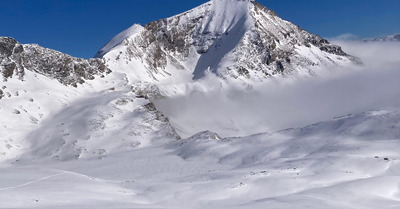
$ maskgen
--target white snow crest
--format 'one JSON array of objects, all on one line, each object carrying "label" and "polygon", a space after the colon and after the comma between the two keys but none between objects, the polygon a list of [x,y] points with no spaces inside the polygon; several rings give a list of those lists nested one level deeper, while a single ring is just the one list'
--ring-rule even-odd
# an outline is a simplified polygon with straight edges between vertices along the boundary
[{"label": "white snow crest", "polygon": [[224,33],[230,31],[236,24],[242,20],[242,18],[246,18],[249,16],[250,0],[212,0],[212,8],[213,14],[210,20],[205,27],[203,31],[207,32],[210,31],[220,33]]},{"label": "white snow crest", "polygon": [[126,39],[142,31],[143,28],[144,27],[138,24],[135,24],[130,27],[117,35],[114,37],[105,45],[99,50],[98,54],[96,54],[96,57],[101,57],[110,51],[115,47],[119,45]]}]

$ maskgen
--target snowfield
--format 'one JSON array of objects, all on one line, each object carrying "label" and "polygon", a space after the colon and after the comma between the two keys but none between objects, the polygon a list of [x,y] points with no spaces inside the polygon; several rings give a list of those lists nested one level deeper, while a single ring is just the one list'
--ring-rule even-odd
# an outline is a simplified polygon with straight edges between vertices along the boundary
[{"label": "snowfield", "polygon": [[398,208],[400,204],[400,140],[400,109],[397,108],[346,116],[296,129],[289,129],[274,133],[268,133],[239,138],[220,138],[209,131],[188,139],[158,143],[132,151],[113,153],[102,159],[86,159],[75,161],[49,161],[42,163],[23,160],[13,165],[3,165],[0,169],[0,200],[2,208],[289,208]]}]

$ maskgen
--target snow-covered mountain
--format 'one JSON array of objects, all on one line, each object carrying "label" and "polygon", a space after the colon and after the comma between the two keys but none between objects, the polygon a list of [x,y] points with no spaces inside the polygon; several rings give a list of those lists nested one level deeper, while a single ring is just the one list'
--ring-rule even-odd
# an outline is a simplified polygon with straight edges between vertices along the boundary
[{"label": "snow-covered mountain", "polygon": [[[85,60],[33,44],[21,44],[9,37],[0,37],[0,208],[252,208],[353,208],[380,209],[399,208],[400,204],[400,75],[398,70],[400,47],[398,43],[354,43],[342,46],[364,60],[364,65],[354,65],[359,59],[345,53],[341,48],[280,18],[272,11],[254,1],[246,0],[213,0],[187,12],[142,26],[134,25],[116,36],[97,53],[96,58]],[[349,66],[335,72],[328,69]]]},{"label": "snow-covered mountain", "polygon": [[[179,15],[150,23],[145,26],[135,25],[116,36],[100,50],[97,56],[102,58],[84,59],[78,58],[34,44],[21,44],[9,37],[0,37],[0,69],[2,77],[2,83],[0,91],[0,137],[4,139],[0,143],[1,160],[14,159],[57,159],[62,160],[97,157],[103,157],[110,153],[133,149],[148,144],[157,139],[175,140],[180,138],[165,116],[156,107],[154,103],[169,94],[164,91],[160,91],[156,81],[165,81],[164,84],[196,80],[211,71],[223,78],[234,78],[254,80],[261,80],[277,74],[287,74],[307,68],[307,74],[313,67],[328,67],[352,62],[353,57],[346,54],[337,46],[332,45],[318,36],[308,33],[297,26],[281,19],[272,11],[253,1],[231,1],[219,0],[209,2]],[[177,85],[161,89],[178,89]]]},{"label": "snow-covered mountain", "polygon": [[135,25],[116,36],[99,51],[95,57],[104,57],[110,69],[129,73],[131,80],[142,80],[150,82],[172,83],[185,82],[203,77],[206,72],[213,72],[224,78],[232,78],[247,81],[251,80],[260,81],[275,75],[286,75],[295,73],[308,75],[323,68],[331,68],[357,62],[356,58],[346,54],[339,46],[332,45],[326,40],[316,35],[309,33],[296,25],[278,17],[276,13],[252,0],[213,0],[191,10],[172,17],[152,22],[144,26]]},{"label": "snow-covered mountain", "polygon": [[390,35],[385,37],[379,38],[373,38],[362,40],[365,42],[391,42],[396,41],[394,42],[400,41],[400,34],[396,34],[394,35]]},{"label": "snow-covered mountain", "polygon": [[[204,83],[195,83],[185,86],[184,81],[192,81],[200,78],[209,72],[214,72],[219,78],[232,79],[238,78],[250,81],[261,80],[278,74],[287,75],[291,73],[311,73],[312,70],[353,63],[356,59],[342,51],[340,47],[330,44],[319,36],[308,33],[297,26],[280,18],[272,11],[254,1],[233,1],[217,0],[206,3],[180,15],[150,23],[145,26],[135,25],[116,36],[99,51],[97,58],[87,60],[73,57],[54,50],[44,48],[34,44],[21,44],[12,38],[0,37],[0,67],[2,78],[0,93],[0,108],[1,116],[0,137],[4,139],[0,143],[0,151],[3,160],[12,159],[18,156],[22,159],[32,158],[45,159],[51,158],[64,160],[99,156],[148,144],[157,139],[175,140],[180,138],[179,134],[189,137],[200,131],[206,131],[211,126],[231,137],[232,133],[243,134],[253,134],[268,130],[266,125],[258,121],[242,122],[243,117],[215,119],[215,123],[205,125],[198,120],[188,119],[171,115],[173,124],[178,128],[178,135],[166,116],[155,107],[163,97],[168,96],[171,90],[180,96],[193,93],[189,90],[214,86],[218,89],[222,84],[211,80]],[[195,106],[191,106],[193,112],[202,113]],[[247,126],[258,123],[252,129]],[[175,110],[179,105],[172,103]],[[109,141],[112,136],[117,142]],[[183,86],[174,84],[183,82]]]},{"label": "snow-covered mountain", "polygon": [[102,59],[92,59],[86,60],[69,56],[63,53],[31,44],[21,44],[12,38],[0,37],[0,70],[1,74],[0,105],[0,161],[12,159],[57,159],[62,160],[97,157],[104,158],[108,153],[130,150],[140,147],[160,138],[174,140],[179,138],[165,116],[155,108],[153,103],[149,99],[160,97],[157,87],[146,83],[128,83],[124,74],[109,71]]}]

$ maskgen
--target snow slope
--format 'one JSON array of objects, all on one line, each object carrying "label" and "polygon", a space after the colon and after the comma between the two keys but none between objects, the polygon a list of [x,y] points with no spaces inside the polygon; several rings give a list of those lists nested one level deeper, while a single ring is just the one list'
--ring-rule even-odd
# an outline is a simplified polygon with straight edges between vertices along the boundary
[{"label": "snow slope", "polygon": [[[81,158],[104,158],[110,153],[131,150],[148,144],[159,139],[169,141],[179,138],[165,116],[155,108],[153,103],[148,99],[155,99],[160,96],[157,87],[146,83],[129,83],[125,74],[116,72],[99,73],[104,72],[102,60],[84,60],[35,45],[21,45],[12,39],[1,37],[0,69],[2,80],[0,84],[0,162],[11,160],[36,159],[40,161],[47,160],[73,160]],[[92,66],[93,61],[99,65]],[[19,47],[23,49],[16,52]]]},{"label": "snow slope", "polygon": [[250,28],[253,23],[250,17],[250,1],[225,1],[213,0],[211,7],[211,15],[203,23],[200,29],[203,34],[212,35],[210,36],[220,37],[220,39],[209,46],[206,53],[200,55],[193,72],[193,79],[198,79],[204,76],[205,69],[211,69],[214,73],[218,73],[217,70],[222,67],[225,58],[241,41],[246,32]]},{"label": "snow slope", "polygon": [[82,158],[102,158],[113,152],[132,150],[140,146],[145,146],[152,141],[161,138],[165,140],[174,140],[178,137],[173,128],[169,126],[168,119],[155,109],[152,103],[147,98],[147,93],[141,94],[142,87],[127,85],[122,74],[112,73],[103,79],[99,78],[76,88],[66,86],[55,80],[27,71],[25,75],[25,81],[10,79],[6,82],[7,88],[3,90],[6,96],[0,100],[0,125],[0,151],[1,155],[0,161],[30,158],[42,160],[70,160]]},{"label": "snow slope", "polygon": [[292,129],[240,138],[220,138],[210,132],[206,132],[185,140],[138,148],[134,151],[114,153],[103,159],[83,159],[79,161],[51,162],[37,164],[31,161],[20,161],[13,165],[3,165],[0,169],[0,200],[3,208],[94,208],[279,208],[383,208],[396,208],[400,206],[400,156],[398,151],[400,147],[400,109],[387,109],[342,117],[297,129]]},{"label": "snow slope", "polygon": [[135,24],[134,25],[120,33],[111,39],[107,44],[103,46],[95,56],[96,57],[100,57],[104,55],[106,53],[110,51],[115,47],[119,45],[126,39],[135,35],[135,34],[140,32],[143,28],[141,25]]}]

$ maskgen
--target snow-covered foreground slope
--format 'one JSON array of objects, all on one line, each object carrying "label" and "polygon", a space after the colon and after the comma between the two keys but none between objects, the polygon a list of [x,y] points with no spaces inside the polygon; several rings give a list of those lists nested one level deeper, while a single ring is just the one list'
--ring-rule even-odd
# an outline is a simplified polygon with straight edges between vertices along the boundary
[{"label": "snow-covered foreground slope", "polygon": [[0,169],[0,196],[1,208],[183,208],[347,208],[376,208],[385,209],[400,207],[400,109],[396,108],[370,112],[342,117],[297,129],[292,129],[240,138],[227,138],[221,139],[213,133],[205,132],[190,138],[168,143],[154,143],[150,146],[140,147],[136,150],[109,154],[106,158],[63,162],[49,161],[45,164],[39,163],[29,160],[23,160],[13,165],[3,165]]},{"label": "snow-covered foreground slope", "polygon": [[147,145],[153,141],[159,139],[164,141],[175,140],[179,137],[169,124],[168,120],[162,113],[155,109],[154,105],[146,98],[158,92],[152,90],[152,87],[145,84],[138,83],[134,85],[128,85],[124,75],[119,73],[111,73],[103,79],[99,78],[94,81],[89,81],[77,88],[66,86],[57,81],[26,70],[25,80],[10,79],[4,84],[8,87],[4,89],[5,97],[0,100],[0,138],[0,161],[11,159],[19,161],[25,159],[49,160],[53,159],[60,160],[73,160],[81,158],[104,158],[110,153],[130,150]]}]

